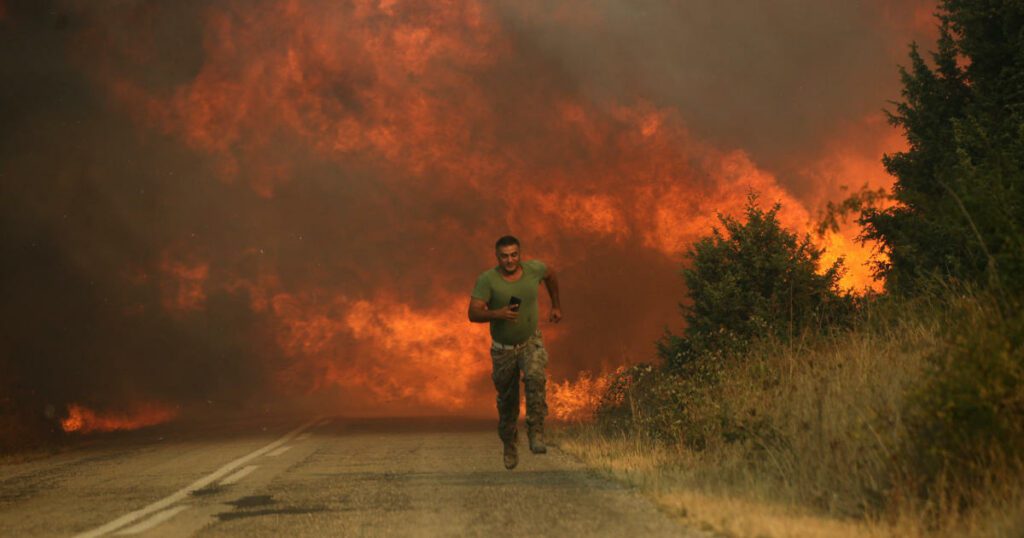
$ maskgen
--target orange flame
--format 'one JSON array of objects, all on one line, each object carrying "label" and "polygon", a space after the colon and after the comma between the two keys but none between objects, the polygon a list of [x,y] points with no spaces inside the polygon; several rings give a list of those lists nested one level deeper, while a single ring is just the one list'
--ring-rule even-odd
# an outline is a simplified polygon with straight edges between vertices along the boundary
[{"label": "orange flame", "polygon": [[573,422],[587,421],[591,419],[610,383],[610,376],[606,375],[594,377],[588,372],[580,372],[576,381],[567,381],[551,384],[548,396],[548,401],[551,417],[558,420]]},{"label": "orange flame", "polygon": [[69,433],[74,432],[83,434],[93,432],[106,432],[118,430],[131,430],[163,423],[174,419],[178,414],[177,409],[158,404],[151,403],[141,405],[127,412],[116,412],[100,413],[79,404],[69,404],[68,409],[68,417],[60,421],[63,431]]},{"label": "orange flame", "polygon": [[[867,122],[836,134],[837,141],[801,171],[825,187],[819,192],[797,194],[742,149],[718,147],[694,137],[679,111],[632,96],[621,102],[595,101],[542,66],[517,75],[511,92],[497,88],[511,82],[501,66],[527,64],[535,59],[518,55],[516,35],[505,31],[495,11],[474,0],[427,3],[354,0],[343,10],[333,2],[269,2],[256,9],[227,1],[207,11],[203,61],[193,78],[160,95],[127,75],[116,74],[106,83],[146,123],[178,137],[188,146],[213,159],[220,180],[244,183],[261,197],[272,198],[298,176],[292,169],[308,155],[329,164],[379,167],[375,179],[401,193],[427,184],[432,196],[475,201],[478,207],[494,207],[499,214],[487,226],[505,228],[535,239],[536,251],[565,266],[573,254],[558,251],[565,239],[584,238],[598,243],[635,244],[673,261],[717,222],[716,213],[736,214],[754,190],[765,204],[782,202],[781,222],[801,233],[812,230],[813,208],[838,196],[838,185],[890,186],[878,160],[882,152],[896,150],[903,141],[883,124]],[[368,395],[373,402],[401,402],[427,410],[469,411],[485,404],[490,412],[486,329],[465,323],[465,295],[443,285],[430,305],[403,302],[381,291],[349,296],[336,290],[285,286],[270,267],[258,278],[211,275],[209,263],[164,258],[164,306],[179,311],[201,309],[219,277],[226,289],[249,292],[252,310],[271,316],[273,334],[290,363],[280,374],[281,385],[298,392],[337,388]],[[592,411],[607,380],[584,372],[577,380],[552,383],[552,414],[564,420],[578,420]],[[857,229],[850,224],[818,241],[827,251],[823,264],[845,255],[849,268],[842,285],[855,288],[878,286],[862,263],[871,257],[871,247],[856,244]],[[432,236],[470,239],[464,223],[432,219]]]},{"label": "orange flame", "polygon": [[480,407],[490,365],[486,362],[488,342],[485,327],[475,331],[465,323],[464,299],[453,297],[433,308],[417,309],[384,296],[369,300],[350,300],[342,296],[317,303],[310,298],[281,293],[274,297],[272,303],[278,326],[278,342],[294,362],[281,378],[290,385],[315,389],[334,387],[367,392],[378,402],[403,404],[405,409],[473,411]]},{"label": "orange flame", "polygon": [[[828,145],[821,156],[803,167],[803,173],[825,189],[818,197],[825,200],[840,200],[849,195],[848,188],[890,189],[895,181],[885,170],[881,160],[882,155],[907,150],[907,144],[901,133],[886,123],[881,115],[872,115],[841,130]],[[856,239],[861,231],[853,217],[846,222],[840,223],[839,230],[827,232],[824,237],[818,238],[818,246],[825,249],[821,265],[828,266],[842,255],[847,272],[841,281],[841,286],[859,291],[865,288],[880,291],[884,283],[873,279],[871,265],[875,261],[885,261],[884,255],[876,251],[876,245],[870,243],[862,244]],[[891,202],[885,202],[879,208],[884,208]]]},{"label": "orange flame", "polygon": [[[134,106],[146,120],[182,137],[190,146],[216,157],[222,178],[233,182],[244,165],[251,189],[270,198],[278,186],[291,181],[294,156],[271,150],[277,141],[265,133],[278,132],[319,155],[344,165],[367,157],[390,164],[399,172],[381,180],[421,180],[429,175],[438,190],[477,196],[509,183],[519,186],[507,201],[509,227],[538,238],[556,229],[561,234],[586,234],[617,242],[632,240],[674,257],[715,224],[715,213],[733,213],[742,207],[748,192],[757,191],[766,203],[782,202],[784,224],[801,232],[812,229],[811,206],[827,199],[799,200],[741,150],[722,150],[692,137],[675,109],[654,107],[641,99],[635,104],[597,103],[554,85],[542,86],[550,102],[528,103],[542,121],[530,136],[557,142],[547,148],[528,146],[532,158],[522,159],[502,141],[507,135],[495,117],[493,91],[466,73],[489,72],[518,53],[493,12],[477,1],[467,0],[421,7],[408,3],[355,0],[349,10],[329,9],[330,4],[277,3],[260,10],[212,9],[207,20],[206,60],[194,80],[179,87],[172,98],[153,97],[121,76],[112,82],[115,93]],[[840,139],[835,152],[808,168],[828,185],[859,180],[867,166],[878,177],[880,151],[876,145],[849,151]],[[855,245],[856,229],[842,229],[840,236],[821,241],[833,258],[844,255],[853,263],[842,284],[856,288],[876,286],[863,264],[872,248]],[[202,303],[200,267],[169,268],[182,282],[173,298],[181,309]]]}]

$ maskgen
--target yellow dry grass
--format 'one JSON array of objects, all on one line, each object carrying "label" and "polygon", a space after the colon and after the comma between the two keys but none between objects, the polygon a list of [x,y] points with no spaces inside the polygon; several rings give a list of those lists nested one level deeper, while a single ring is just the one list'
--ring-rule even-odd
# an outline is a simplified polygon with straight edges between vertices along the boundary
[{"label": "yellow dry grass", "polygon": [[592,468],[614,479],[637,488],[667,512],[698,528],[724,536],[740,538],[808,538],[825,537],[848,538],[938,538],[968,537],[1021,538],[1024,527],[1024,490],[1009,485],[1002,491],[994,492],[983,506],[945,522],[940,529],[930,528],[917,513],[909,509],[888,519],[841,518],[787,498],[773,488],[774,481],[751,475],[744,484],[733,479],[716,482],[714,476],[722,470],[711,458],[699,457],[688,451],[623,437],[609,438],[586,426],[555,432],[554,442],[564,451],[575,456]]},{"label": "yellow dry grass", "polygon": [[552,440],[564,451],[613,478],[638,487],[667,511],[696,525],[731,537],[848,537],[852,538],[977,536],[1024,537],[1024,488],[1011,479],[994,485],[970,512],[950,513],[942,522],[926,516],[918,499],[902,498],[891,481],[902,472],[898,451],[908,436],[902,416],[907,391],[922,379],[927,356],[946,329],[941,315],[891,314],[879,323],[866,322],[857,330],[791,344],[765,343],[727,368],[706,413],[770,425],[766,430],[749,429],[753,439],[740,443],[724,441],[722,435],[712,435],[703,451],[652,441],[640,433],[610,434],[591,424],[576,425],[556,432]]}]

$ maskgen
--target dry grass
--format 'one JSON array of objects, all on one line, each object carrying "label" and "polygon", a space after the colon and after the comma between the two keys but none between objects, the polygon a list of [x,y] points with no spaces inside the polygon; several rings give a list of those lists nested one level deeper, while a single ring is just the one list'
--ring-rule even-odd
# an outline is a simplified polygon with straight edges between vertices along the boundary
[{"label": "dry grass", "polygon": [[644,491],[669,512],[724,535],[742,537],[791,537],[830,536],[845,537],[1024,536],[1024,489],[1011,479],[992,485],[971,511],[944,511],[941,522],[923,512],[919,498],[899,493],[909,490],[897,478],[907,475],[905,454],[900,453],[908,437],[904,414],[907,390],[920,384],[928,357],[947,329],[943,316],[880,313],[882,320],[866,320],[859,329],[825,338],[818,337],[787,345],[766,342],[742,360],[728,365],[704,410],[710,424],[723,423],[722,430],[739,427],[744,435],[740,442],[716,431],[703,451],[651,441],[639,432],[612,434],[594,425],[578,425],[555,433],[554,442],[587,464]]},{"label": "dry grass", "polygon": [[689,451],[625,438],[608,438],[592,428],[579,427],[568,431],[558,432],[555,441],[562,450],[577,457],[589,466],[605,473],[615,479],[636,487],[649,496],[666,511],[699,528],[726,536],[745,537],[833,537],[866,538],[921,535],[904,525],[898,533],[895,526],[826,516],[814,510],[777,497],[768,483],[749,475],[746,485],[734,475],[718,483],[713,477],[720,469],[715,462]]}]

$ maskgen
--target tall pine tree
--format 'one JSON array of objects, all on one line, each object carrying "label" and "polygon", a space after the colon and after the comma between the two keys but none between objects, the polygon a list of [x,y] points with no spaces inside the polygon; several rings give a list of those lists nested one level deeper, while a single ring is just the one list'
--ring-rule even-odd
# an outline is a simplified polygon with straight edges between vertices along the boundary
[{"label": "tall pine tree", "polygon": [[925,280],[937,276],[995,285],[1019,293],[1024,287],[1024,159],[1024,3],[1019,0],[944,0],[939,7],[940,36],[931,68],[914,45],[910,50],[911,67],[902,69],[903,99],[890,114],[890,122],[904,129],[910,147],[907,151],[884,156],[885,167],[896,179],[893,195],[898,204],[889,210],[867,210],[861,218],[866,238],[877,240],[890,259],[878,267],[891,291],[914,294]]}]

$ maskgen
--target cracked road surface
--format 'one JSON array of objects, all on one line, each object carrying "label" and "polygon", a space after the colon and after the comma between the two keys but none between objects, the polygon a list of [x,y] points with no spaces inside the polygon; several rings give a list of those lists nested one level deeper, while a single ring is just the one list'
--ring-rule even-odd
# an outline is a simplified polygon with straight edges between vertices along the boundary
[{"label": "cracked road surface", "polygon": [[545,455],[531,455],[522,438],[519,467],[513,471],[504,470],[494,421],[458,419],[332,419],[308,421],[240,421],[186,427],[181,425],[106,437],[90,444],[50,456],[0,464],[0,534],[7,536],[98,536],[121,535],[166,536],[628,536],[697,536],[633,491],[595,475],[555,448]]}]

